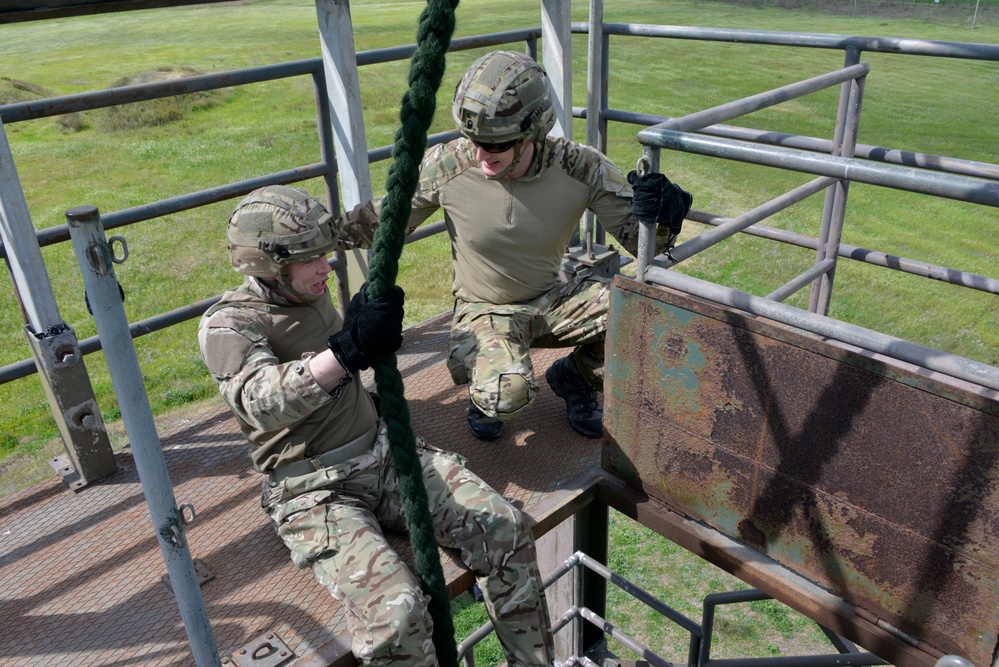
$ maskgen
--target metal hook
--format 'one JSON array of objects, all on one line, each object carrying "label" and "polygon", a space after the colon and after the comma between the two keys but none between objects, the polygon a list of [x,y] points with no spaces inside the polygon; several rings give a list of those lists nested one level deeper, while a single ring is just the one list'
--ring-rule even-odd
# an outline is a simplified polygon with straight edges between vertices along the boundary
[{"label": "metal hook", "polygon": [[[119,235],[108,237],[108,247],[112,263],[121,264],[127,260],[128,254],[128,249],[126,239]],[[120,257],[116,256],[114,248],[115,241],[119,243],[121,248],[122,253]]]},{"label": "metal hook", "polygon": [[[181,503],[178,507],[181,523],[186,526],[193,524],[196,520],[196,512],[192,503]],[[185,511],[185,510],[189,510],[189,518]]]},{"label": "metal hook", "polygon": [[171,525],[168,529],[171,534],[171,540],[177,548],[182,548],[186,547],[186,542],[181,531],[179,527],[175,525]]},{"label": "metal hook", "polygon": [[650,173],[653,167],[647,157],[643,155],[637,162],[636,167],[636,171],[640,177],[644,177]]}]

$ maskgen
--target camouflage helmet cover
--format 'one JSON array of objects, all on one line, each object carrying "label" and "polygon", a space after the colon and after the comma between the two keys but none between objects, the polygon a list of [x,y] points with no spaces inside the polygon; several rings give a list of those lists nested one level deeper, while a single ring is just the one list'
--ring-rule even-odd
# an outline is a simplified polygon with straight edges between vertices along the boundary
[{"label": "camouflage helmet cover", "polygon": [[494,51],[480,58],[468,69],[456,88],[452,109],[454,120],[462,134],[475,141],[499,143],[528,137],[532,142],[540,141],[554,128],[555,114],[546,74],[535,61],[524,55],[510,51]]},{"label": "camouflage helmet cover", "polygon": [[272,280],[280,275],[283,267],[293,262],[306,261],[327,253],[336,245],[332,224],[332,217],[321,203],[303,190],[283,185],[270,185],[252,192],[238,204],[229,220],[227,231],[229,253],[232,266],[238,273]]}]

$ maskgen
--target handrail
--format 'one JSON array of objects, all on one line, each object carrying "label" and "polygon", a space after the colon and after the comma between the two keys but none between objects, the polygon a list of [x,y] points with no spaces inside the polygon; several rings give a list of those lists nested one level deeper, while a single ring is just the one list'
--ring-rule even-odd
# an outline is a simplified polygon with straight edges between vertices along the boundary
[{"label": "handrail", "polygon": [[[654,126],[639,132],[639,139],[675,149],[798,170],[826,177],[826,183],[847,180],[899,187],[917,192],[995,206],[999,198],[998,165],[857,144],[854,158],[836,157],[834,140],[774,133],[719,124],[721,122],[817,89],[866,75],[867,64],[855,64],[814,78],[679,118],[668,118],[612,109],[602,109],[600,119]],[[741,30],[641,24],[603,23],[600,29],[605,36],[613,35],[844,50],[855,54],[864,51],[904,55],[999,61],[999,45],[939,41],[756,30]],[[309,74],[315,77],[322,71],[322,58],[317,58],[190,77],[0,106],[0,122],[9,123],[116,105]],[[109,229],[236,197],[268,183],[289,183],[325,175],[328,168],[321,162],[104,214],[105,227]],[[842,244],[836,255],[996,293],[999,280]],[[708,247],[708,239],[730,235],[731,229],[809,248],[821,248],[822,240],[765,227],[746,222],[748,214],[730,219],[692,210],[690,218],[724,227],[694,245]],[[540,26],[454,39],[451,51],[467,50],[525,40],[529,43],[542,35]],[[357,65],[362,66],[406,59],[415,51],[415,44],[358,52]],[[0,368],[0,384],[34,372],[34,363],[31,359]],[[133,325],[139,335],[158,330],[160,318],[170,319],[180,312],[194,313],[190,305]],[[35,232],[40,246],[68,240],[68,229],[61,225]],[[368,150],[370,163],[390,158],[391,145]],[[797,195],[789,193],[755,210],[756,214],[766,207],[779,210]],[[428,144],[444,142],[457,136],[454,130],[430,136]],[[673,250],[674,260],[694,253],[689,242]],[[590,24],[577,22],[571,25],[572,33],[589,33]],[[414,234],[412,241],[443,230],[442,225]],[[830,272],[823,260],[808,271],[822,274]],[[777,291],[785,298],[788,285],[801,285],[796,277]],[[697,129],[697,134],[673,131],[677,129]],[[585,110],[574,110],[574,115],[586,117]],[[0,257],[6,257],[6,249],[0,243]]]},{"label": "handrail", "polygon": [[746,142],[659,129],[654,127],[639,132],[639,141],[655,147],[672,149],[804,172],[839,179],[844,179],[989,206],[999,207],[999,182],[952,174],[930,173],[923,170],[896,165],[872,163],[861,159],[819,155],[814,153],[773,146],[762,146]]},{"label": "handrail", "polygon": [[[645,226],[640,237],[639,278],[644,279],[646,269],[653,266],[667,268],[739,230],[817,250],[816,264],[767,296],[780,301],[810,283],[813,288],[810,311],[827,312],[837,257],[850,257],[878,265],[995,293],[999,290],[999,280],[853,247],[844,253],[840,240],[848,184],[851,180],[985,205],[999,207],[999,165],[922,154],[856,144],[856,130],[868,65],[858,62],[862,51],[999,61],[999,45],[833,35],[628,24],[599,24],[602,35],[620,35],[837,49],[846,51],[846,65],[841,69],[677,118],[666,118],[602,108],[600,118],[588,120],[600,124],[613,120],[653,126],[638,132],[648,164],[658,165],[658,149],[665,148],[803,172],[834,179],[839,185],[828,188],[820,236],[816,238],[769,229],[759,232],[751,227],[765,216],[757,214],[768,207],[784,209],[790,192],[731,220],[693,210],[688,217],[720,226],[660,257],[652,258],[651,227]],[[835,137],[829,140],[720,125],[725,121],[837,84],[843,83]],[[581,23],[573,24],[574,32],[589,33],[595,26]],[[581,115],[598,106],[590,103]]]},{"label": "handrail", "polygon": [[[850,36],[822,33],[803,33],[765,30],[748,30],[647,24],[603,23],[602,30],[605,35],[648,37],[747,44],[828,49],[845,51],[852,50],[893,54],[999,61],[999,45],[992,44],[878,37],[874,36]],[[587,33],[589,29],[588,23],[574,22],[572,26],[573,33]]]}]

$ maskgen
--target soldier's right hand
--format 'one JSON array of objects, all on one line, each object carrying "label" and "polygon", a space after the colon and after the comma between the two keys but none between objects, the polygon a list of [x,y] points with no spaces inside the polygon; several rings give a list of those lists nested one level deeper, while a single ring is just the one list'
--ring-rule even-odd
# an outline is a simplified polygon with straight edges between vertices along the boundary
[{"label": "soldier's right hand", "polygon": [[369,368],[374,364],[387,358],[401,348],[404,295],[402,288],[394,285],[387,294],[373,300],[366,298],[366,282],[351,300],[346,310],[343,328],[327,338],[327,344],[339,363],[352,373]]}]

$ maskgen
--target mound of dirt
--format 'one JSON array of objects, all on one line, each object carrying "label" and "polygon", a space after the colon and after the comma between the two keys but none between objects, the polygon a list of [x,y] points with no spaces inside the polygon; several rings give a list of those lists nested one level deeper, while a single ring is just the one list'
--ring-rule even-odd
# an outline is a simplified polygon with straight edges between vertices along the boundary
[{"label": "mound of dirt", "polygon": [[7,77],[0,77],[0,105],[24,102],[51,97],[52,93],[43,87],[39,85]]},{"label": "mound of dirt", "polygon": [[[105,108],[93,112],[93,123],[98,130],[109,132],[162,125],[180,120],[188,114],[196,110],[210,108],[222,102],[225,96],[219,91],[205,91]],[[203,73],[191,67],[161,67],[116,80],[109,88],[115,88],[152,83],[189,77]]]}]

